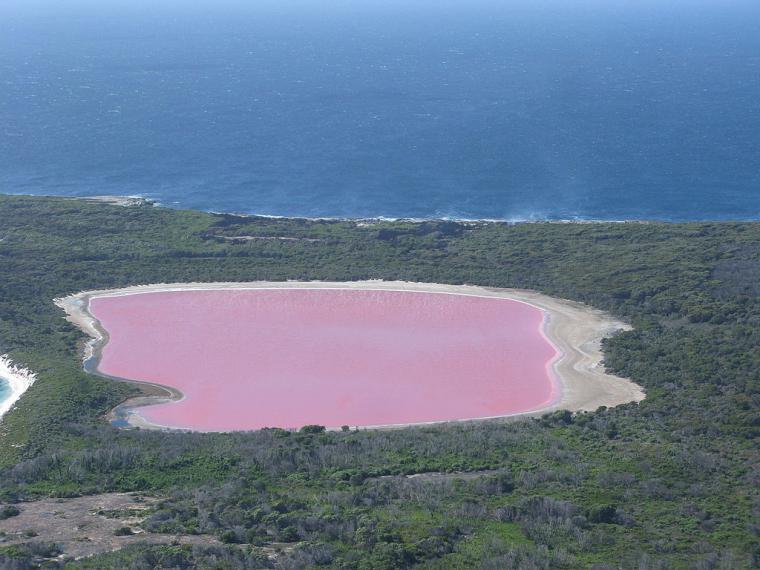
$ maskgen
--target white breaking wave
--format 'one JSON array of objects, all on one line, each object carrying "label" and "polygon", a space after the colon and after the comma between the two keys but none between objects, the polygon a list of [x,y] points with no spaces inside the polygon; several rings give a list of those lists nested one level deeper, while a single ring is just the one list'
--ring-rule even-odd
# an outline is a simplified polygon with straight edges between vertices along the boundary
[{"label": "white breaking wave", "polygon": [[8,382],[11,392],[8,398],[0,402],[0,418],[11,409],[23,394],[36,380],[36,375],[27,369],[14,365],[7,355],[0,355],[0,377]]}]

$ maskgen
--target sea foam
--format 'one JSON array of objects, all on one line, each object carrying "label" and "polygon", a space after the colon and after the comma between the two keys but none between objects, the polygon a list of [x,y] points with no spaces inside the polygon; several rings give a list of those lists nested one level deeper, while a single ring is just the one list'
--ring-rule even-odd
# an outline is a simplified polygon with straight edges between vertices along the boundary
[{"label": "sea foam", "polygon": [[11,409],[23,394],[33,385],[36,380],[36,374],[25,368],[13,364],[8,355],[0,355],[0,377],[7,382],[10,388],[10,394],[4,400],[0,401],[0,419]]}]

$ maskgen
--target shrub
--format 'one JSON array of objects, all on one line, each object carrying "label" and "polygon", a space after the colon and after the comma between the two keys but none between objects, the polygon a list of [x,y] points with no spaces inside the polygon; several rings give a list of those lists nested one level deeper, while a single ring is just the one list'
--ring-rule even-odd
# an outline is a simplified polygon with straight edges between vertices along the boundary
[{"label": "shrub", "polygon": [[595,524],[600,523],[604,523],[611,524],[616,522],[616,507],[613,505],[595,505],[587,510],[586,515],[588,521]]},{"label": "shrub", "polygon": [[326,430],[325,426],[317,425],[307,425],[300,428],[300,433],[309,434],[320,434],[325,432]]},{"label": "shrub", "polygon": [[0,510],[0,520],[4,520],[12,517],[20,515],[20,510],[16,506],[12,505],[5,505]]}]

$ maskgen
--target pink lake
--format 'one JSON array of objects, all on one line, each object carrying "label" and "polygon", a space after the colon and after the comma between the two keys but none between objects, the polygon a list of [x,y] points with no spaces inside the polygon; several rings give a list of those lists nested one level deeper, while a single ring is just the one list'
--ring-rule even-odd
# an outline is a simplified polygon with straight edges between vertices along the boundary
[{"label": "pink lake", "polygon": [[365,426],[417,423],[501,416],[539,409],[552,403],[558,394],[550,364],[559,353],[543,334],[544,312],[532,306],[512,300],[451,294],[404,291],[328,289],[233,289],[225,290],[156,292],[92,298],[89,309],[109,335],[97,369],[103,374],[175,387],[185,395],[181,401],[139,408],[139,414],[156,425],[207,431],[247,430],[268,427],[297,428],[307,424]]}]

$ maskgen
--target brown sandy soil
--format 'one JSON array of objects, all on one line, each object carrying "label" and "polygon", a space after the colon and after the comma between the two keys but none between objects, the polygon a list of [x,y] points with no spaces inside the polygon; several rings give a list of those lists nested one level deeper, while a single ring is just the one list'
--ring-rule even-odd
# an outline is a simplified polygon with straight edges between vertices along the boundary
[{"label": "brown sandy soil", "polygon": [[235,242],[242,242],[263,240],[287,241],[316,243],[324,241],[323,239],[315,238],[288,237],[280,236],[252,236],[248,235],[236,236],[212,235],[209,237]]},{"label": "brown sandy soil", "polygon": [[[162,499],[122,493],[112,493],[91,496],[61,499],[47,499],[15,505],[21,510],[19,515],[0,521],[0,547],[31,542],[54,543],[61,547],[65,558],[80,558],[117,550],[132,544],[183,544],[208,546],[221,544],[216,538],[208,535],[189,535],[155,534],[143,532],[138,526],[144,519],[147,511]],[[121,527],[130,527],[136,534],[125,536],[117,536],[113,533]]]},{"label": "brown sandy soil", "polygon": [[[546,313],[545,335],[563,354],[553,365],[553,370],[558,381],[560,394],[556,402],[540,410],[532,410],[519,416],[539,415],[556,410],[592,411],[601,406],[611,407],[644,399],[645,393],[641,387],[627,379],[608,374],[604,368],[601,339],[632,327],[603,312],[580,303],[556,298],[528,290],[488,288],[466,285],[455,285],[371,280],[352,282],[301,282],[191,283],[142,285],[113,290],[87,291],[54,301],[66,312],[67,319],[87,333],[91,338],[85,349],[84,358],[98,357],[100,349],[109,341],[107,333],[89,312],[89,302],[92,297],[115,296],[164,291],[243,289],[280,289],[303,288],[415,291],[510,299],[535,306]],[[183,395],[176,390],[169,387],[158,397],[148,395],[122,405],[118,411],[131,425],[147,428],[167,429],[161,426],[150,426],[139,414],[139,406],[166,401],[168,396],[177,401]],[[379,428],[400,426],[369,426]]]},{"label": "brown sandy soil", "polygon": [[369,480],[385,480],[404,479],[424,481],[438,481],[457,480],[466,481],[475,480],[479,478],[500,473],[500,471],[493,469],[467,472],[428,472],[416,473],[408,475],[385,475],[366,479]]}]

